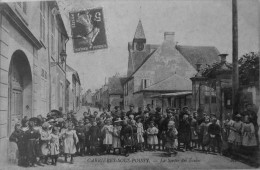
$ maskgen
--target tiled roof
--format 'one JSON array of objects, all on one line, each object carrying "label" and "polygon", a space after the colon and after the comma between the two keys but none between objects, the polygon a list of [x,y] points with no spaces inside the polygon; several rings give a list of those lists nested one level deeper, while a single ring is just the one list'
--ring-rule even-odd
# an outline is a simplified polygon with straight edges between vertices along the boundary
[{"label": "tiled roof", "polygon": [[108,86],[109,94],[123,94],[123,86],[121,82],[121,77],[115,76],[111,77],[108,79]]},{"label": "tiled roof", "polygon": [[177,74],[174,74],[174,75],[170,77],[152,85],[143,90],[144,91],[174,91],[178,90],[179,91],[183,91],[192,90],[192,84],[191,80],[183,77]]},{"label": "tiled roof", "polygon": [[219,61],[219,56],[218,58],[219,53],[218,49],[216,47],[210,46],[191,46],[177,45],[176,48],[189,62],[196,70],[196,63],[200,62],[202,65],[202,67],[205,67],[206,64],[210,65],[218,61]]},{"label": "tiled roof", "polygon": [[134,37],[134,39],[145,39],[145,36],[142,24],[141,20],[139,20],[139,23],[138,23]]}]

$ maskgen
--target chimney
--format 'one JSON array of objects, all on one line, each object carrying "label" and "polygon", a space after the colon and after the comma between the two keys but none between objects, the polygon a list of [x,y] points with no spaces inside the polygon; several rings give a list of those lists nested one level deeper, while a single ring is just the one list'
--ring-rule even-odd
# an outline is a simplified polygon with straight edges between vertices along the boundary
[{"label": "chimney", "polygon": [[165,32],[164,35],[164,40],[169,41],[173,41],[174,42],[175,33],[173,32]]},{"label": "chimney", "polygon": [[229,55],[227,54],[219,54],[219,55],[221,59],[221,63],[225,63],[226,61],[226,57]]},{"label": "chimney", "polygon": [[201,63],[196,63],[197,71],[200,72],[201,68],[202,63],[201,65]]}]

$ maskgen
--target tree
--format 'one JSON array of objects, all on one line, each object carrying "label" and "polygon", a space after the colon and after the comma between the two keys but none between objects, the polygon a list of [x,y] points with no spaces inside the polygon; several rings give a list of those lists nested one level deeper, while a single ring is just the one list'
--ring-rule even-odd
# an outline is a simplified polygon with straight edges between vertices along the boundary
[{"label": "tree", "polygon": [[238,62],[239,64],[239,79],[240,85],[250,85],[248,84],[259,82],[259,61],[260,53],[258,52],[251,52],[244,55],[240,58]]}]

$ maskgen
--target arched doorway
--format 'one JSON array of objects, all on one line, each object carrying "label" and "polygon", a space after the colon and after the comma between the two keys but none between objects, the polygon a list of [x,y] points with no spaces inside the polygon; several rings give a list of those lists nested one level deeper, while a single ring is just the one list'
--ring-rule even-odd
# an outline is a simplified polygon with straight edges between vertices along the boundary
[{"label": "arched doorway", "polygon": [[30,65],[28,60],[25,54],[20,50],[18,50],[13,53],[10,64],[9,69],[9,102],[8,123],[8,134],[10,135],[14,129],[14,126],[17,121],[19,121],[25,116],[31,117],[32,105],[32,77]]}]

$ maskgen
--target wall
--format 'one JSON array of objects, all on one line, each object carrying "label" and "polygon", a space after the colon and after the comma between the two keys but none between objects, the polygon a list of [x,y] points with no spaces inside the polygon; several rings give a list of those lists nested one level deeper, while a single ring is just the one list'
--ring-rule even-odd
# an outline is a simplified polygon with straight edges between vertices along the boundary
[{"label": "wall", "polygon": [[[0,105],[0,153],[1,151],[0,163],[4,162],[7,163],[7,154],[11,150],[7,151],[7,149],[9,144],[8,140],[9,134],[8,133],[8,123],[9,103],[8,86],[9,82],[8,79],[8,75],[11,58],[13,54],[16,50],[21,50],[26,56],[29,62],[32,76],[32,85],[28,85],[24,91],[32,89],[32,95],[24,96],[24,104],[27,103],[30,107],[32,116],[36,116],[41,113],[39,111],[42,106],[41,100],[38,99],[41,95],[41,73],[41,68],[48,68],[47,57],[47,49],[36,50],[33,46],[10,22],[5,16],[1,14],[0,17],[0,55]],[[27,13],[28,17],[27,20],[29,28],[36,37],[39,38],[39,29],[38,24],[34,23],[40,21],[35,19],[39,17],[38,9],[39,3],[37,2],[32,3],[28,3],[28,9]],[[14,9],[15,7],[13,3],[10,3],[10,6]],[[25,115],[25,106],[23,106],[23,111]],[[47,94],[48,92],[49,88],[45,88]],[[48,76],[46,80],[48,82]]]}]

